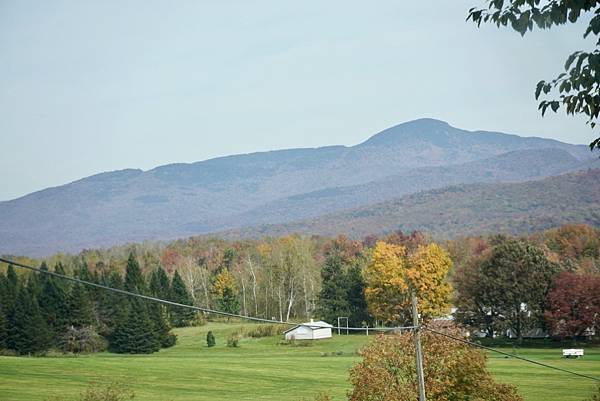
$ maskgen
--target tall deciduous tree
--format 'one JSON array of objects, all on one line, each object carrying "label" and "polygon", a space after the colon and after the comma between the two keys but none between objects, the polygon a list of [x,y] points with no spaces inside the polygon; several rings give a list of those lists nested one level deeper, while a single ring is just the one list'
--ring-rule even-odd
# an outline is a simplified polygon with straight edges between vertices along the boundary
[{"label": "tall deciduous tree", "polygon": [[600,330],[600,274],[587,274],[579,275],[569,272],[563,272],[555,278],[553,287],[548,296],[544,315],[549,326],[552,334],[557,336],[575,338],[584,334],[589,330]]},{"label": "tall deciduous tree", "polygon": [[544,303],[552,282],[559,268],[547,259],[542,250],[526,242],[510,239],[502,242],[493,249],[490,254],[479,266],[479,287],[474,294],[477,298],[473,301],[489,310],[494,310],[494,326],[510,329],[518,339],[522,339],[524,331],[543,324]]},{"label": "tall deciduous tree", "polygon": [[485,259],[489,258],[489,254],[482,254],[465,262],[457,268],[453,276],[453,282],[456,293],[454,304],[457,309],[454,316],[458,322],[472,329],[481,330],[489,337],[494,337],[496,331],[500,330],[502,327],[499,320],[499,307],[494,303],[489,301],[483,292],[486,287],[484,284],[489,278],[485,276],[481,270],[481,266]]},{"label": "tall deciduous tree", "polygon": [[447,275],[452,265],[449,257],[445,251],[435,244],[419,246],[413,254],[406,256],[406,248],[400,245],[378,242],[374,248],[371,262],[365,271],[365,279],[367,286],[365,293],[370,312],[377,318],[387,323],[407,323],[411,321],[411,312],[410,308],[412,291],[416,293],[419,303],[419,309],[425,318],[442,315],[448,312],[449,301],[451,288],[447,281]]}]

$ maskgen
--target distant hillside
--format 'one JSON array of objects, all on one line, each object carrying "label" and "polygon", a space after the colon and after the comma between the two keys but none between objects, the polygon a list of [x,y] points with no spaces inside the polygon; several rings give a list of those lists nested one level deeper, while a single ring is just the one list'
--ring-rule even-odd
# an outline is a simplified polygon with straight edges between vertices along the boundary
[{"label": "distant hillside", "polygon": [[223,233],[224,237],[231,238],[298,233],[316,234],[330,236],[345,232],[352,237],[361,238],[369,234],[380,234],[400,229],[404,231],[422,230],[440,239],[464,235],[495,233],[521,234],[543,230],[567,223],[585,223],[600,228],[600,168],[582,171],[530,182],[507,184],[480,184],[452,186],[405,196],[399,199],[340,213],[327,215],[304,221],[278,225],[265,225]]},{"label": "distant hillside", "polygon": [[600,169],[600,159],[593,159],[586,163],[582,163],[566,151],[559,149],[543,149],[541,150],[525,150],[510,152],[484,160],[441,167],[428,167],[413,169],[372,182],[351,186],[329,188],[276,200],[260,207],[221,221],[222,226],[249,226],[261,224],[288,222],[292,219],[302,219],[330,213],[336,210],[351,209],[400,197],[409,194],[431,189],[447,187],[451,185],[475,183],[518,182],[543,178],[567,172],[596,167]]},{"label": "distant hillside", "polygon": [[514,135],[481,131],[471,132],[455,128],[442,121],[430,119],[420,119],[392,127],[355,146],[335,146],[312,149],[295,149],[230,156],[189,164],[172,164],[145,171],[131,169],[99,174],[65,185],[36,192],[18,199],[0,203],[0,253],[14,253],[38,256],[60,251],[77,251],[81,249],[149,239],[168,239],[264,223],[287,222],[365,205],[424,190],[454,184],[478,182],[512,182],[544,177],[582,168],[593,156],[585,145],[572,145],[542,138],[525,138]]}]

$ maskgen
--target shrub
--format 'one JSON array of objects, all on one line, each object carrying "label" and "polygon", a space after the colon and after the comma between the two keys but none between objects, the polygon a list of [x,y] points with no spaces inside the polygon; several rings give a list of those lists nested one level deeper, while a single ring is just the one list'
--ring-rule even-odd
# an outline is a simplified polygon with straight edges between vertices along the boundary
[{"label": "shrub", "polygon": [[96,332],[92,326],[76,327],[71,326],[61,337],[59,341],[60,349],[65,352],[80,353],[90,353],[104,351],[106,350],[108,345],[106,340]]},{"label": "shrub", "polygon": [[201,326],[205,325],[207,321],[206,318],[203,313],[197,313],[193,316],[195,317],[190,321],[190,326],[198,327]]},{"label": "shrub", "polygon": [[214,334],[213,335],[212,331],[208,331],[206,339],[208,348],[209,347],[214,347],[216,344],[216,340]]},{"label": "shrub", "polygon": [[264,325],[259,325],[250,330],[247,331],[247,336],[254,338],[258,338],[275,336],[281,334],[280,326],[273,324],[266,324]]},{"label": "shrub", "polygon": [[167,348],[171,347],[175,345],[177,341],[177,335],[174,335],[176,334],[169,332],[161,342],[161,347],[163,348]]},{"label": "shrub", "polygon": [[240,346],[239,342],[240,340],[240,336],[235,333],[234,332],[227,340],[227,347],[231,347],[236,348]]}]

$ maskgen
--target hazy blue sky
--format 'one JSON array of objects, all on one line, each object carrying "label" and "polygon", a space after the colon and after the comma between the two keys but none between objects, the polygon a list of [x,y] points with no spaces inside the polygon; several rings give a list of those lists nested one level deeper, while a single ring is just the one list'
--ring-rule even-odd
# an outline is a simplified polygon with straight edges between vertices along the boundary
[{"label": "hazy blue sky", "polygon": [[483,1],[287,1],[57,1],[0,0],[0,199],[9,199],[49,186],[59,185],[98,172],[132,167],[146,169],[172,162],[191,162],[222,155],[294,147],[312,147],[335,144],[352,145],[391,125],[421,117],[440,118],[460,128],[494,130],[554,138],[573,143],[589,143],[593,134],[581,120],[559,116],[539,117],[533,95],[536,81],[559,74],[567,54],[582,47],[582,24],[520,37],[517,33],[488,26],[479,29],[464,20],[470,7]]}]

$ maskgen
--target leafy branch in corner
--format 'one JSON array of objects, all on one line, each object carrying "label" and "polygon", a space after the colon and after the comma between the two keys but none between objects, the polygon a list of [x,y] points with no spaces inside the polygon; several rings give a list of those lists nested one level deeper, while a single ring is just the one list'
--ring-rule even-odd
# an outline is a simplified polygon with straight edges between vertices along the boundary
[{"label": "leafy branch in corner", "polygon": [[[596,126],[600,110],[600,37],[600,1],[588,0],[489,0],[487,9],[471,8],[467,18],[479,26],[483,23],[493,23],[500,27],[509,26],[523,36],[536,27],[540,29],[549,29],[556,25],[563,25],[569,23],[576,23],[584,13],[594,13],[582,37],[587,38],[591,35],[596,37],[596,49],[590,52],[578,50],[573,53],[566,60],[563,72],[554,79],[549,81],[543,80],[538,82],[535,92],[535,98],[540,101],[538,107],[543,117],[549,107],[554,113],[558,111],[562,105],[567,115],[584,114],[592,129]],[[590,149],[600,148],[600,136],[590,143]]]}]

